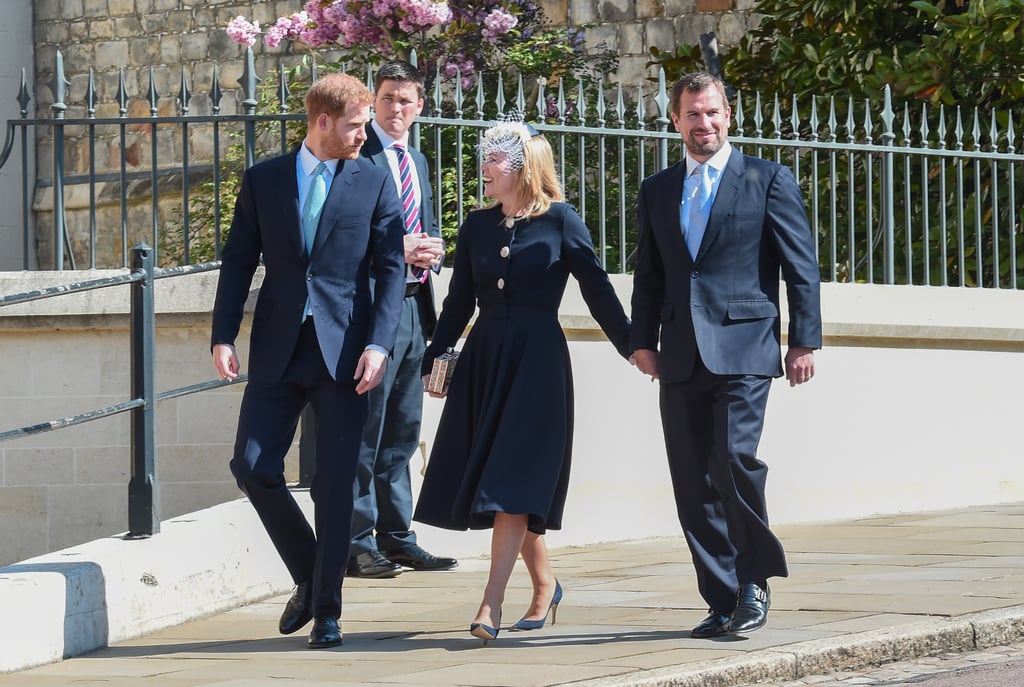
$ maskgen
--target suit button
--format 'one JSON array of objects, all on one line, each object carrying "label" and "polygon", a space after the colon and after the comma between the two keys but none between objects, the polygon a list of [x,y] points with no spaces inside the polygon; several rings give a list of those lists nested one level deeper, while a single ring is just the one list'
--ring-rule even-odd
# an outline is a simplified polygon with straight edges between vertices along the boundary
[{"label": "suit button", "polygon": [[503,278],[499,278],[497,281],[497,286],[499,290],[504,288],[504,286],[505,282]]},{"label": "suit button", "polygon": [[312,279],[312,274],[307,274],[306,276],[306,280],[309,281],[313,280]]},{"label": "suit button", "polygon": [[503,246],[500,251],[500,253],[501,257],[506,258],[510,255],[510,250],[508,246]]},{"label": "suit button", "polygon": [[691,273],[691,278],[695,279],[699,277],[699,274],[700,276],[699,270],[693,270]]}]

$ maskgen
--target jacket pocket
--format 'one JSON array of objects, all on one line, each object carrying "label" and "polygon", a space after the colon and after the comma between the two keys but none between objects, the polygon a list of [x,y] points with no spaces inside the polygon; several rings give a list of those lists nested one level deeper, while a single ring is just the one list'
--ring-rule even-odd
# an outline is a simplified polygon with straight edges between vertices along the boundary
[{"label": "jacket pocket", "polygon": [[770,318],[774,318],[778,316],[778,307],[772,301],[765,299],[753,299],[749,300],[737,300],[729,301],[727,311],[728,319],[734,321]]}]

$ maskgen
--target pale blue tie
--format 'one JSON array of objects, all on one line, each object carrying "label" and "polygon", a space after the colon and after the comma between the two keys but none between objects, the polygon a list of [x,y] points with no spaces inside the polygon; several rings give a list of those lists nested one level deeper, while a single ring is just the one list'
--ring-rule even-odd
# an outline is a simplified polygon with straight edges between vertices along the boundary
[{"label": "pale blue tie", "polygon": [[317,165],[308,188],[302,219],[302,227],[307,255],[311,255],[314,242],[322,210],[326,197],[326,182],[324,174],[327,170],[325,163],[321,162]]},{"label": "pale blue tie", "polygon": [[[321,162],[317,165],[308,188],[301,222],[306,250],[307,257],[311,255],[322,210],[326,197],[326,185],[325,174],[327,170],[325,163]],[[303,323],[310,312],[309,296],[303,309]]]},{"label": "pale blue tie", "polygon": [[684,228],[687,248],[692,258],[696,259],[705,230],[710,210],[710,201],[712,193],[712,180],[710,176],[710,167],[706,162],[697,165],[684,184],[684,213],[686,220]]}]

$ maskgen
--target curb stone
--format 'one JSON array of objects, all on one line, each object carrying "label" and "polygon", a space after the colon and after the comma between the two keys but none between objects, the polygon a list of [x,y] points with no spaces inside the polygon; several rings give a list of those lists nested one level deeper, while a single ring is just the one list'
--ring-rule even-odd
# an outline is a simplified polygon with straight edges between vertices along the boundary
[{"label": "curb stone", "polygon": [[731,687],[766,681],[795,680],[812,675],[823,675],[949,652],[958,653],[1014,643],[1024,639],[1024,605],[977,613],[952,619],[932,619],[895,628],[868,631],[797,643],[783,647],[766,649],[748,656],[698,662],[677,668],[663,668],[618,676],[566,683],[562,687]]}]

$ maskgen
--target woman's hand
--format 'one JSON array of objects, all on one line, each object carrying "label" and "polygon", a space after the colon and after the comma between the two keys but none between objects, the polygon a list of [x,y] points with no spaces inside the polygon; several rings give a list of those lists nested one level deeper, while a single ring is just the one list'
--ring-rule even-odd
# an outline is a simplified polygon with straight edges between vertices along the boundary
[{"label": "woman's hand", "polygon": [[443,393],[439,393],[432,391],[428,390],[428,386],[430,378],[429,374],[422,376],[423,389],[425,393],[429,394],[432,398],[445,398],[447,394],[447,390]]}]

